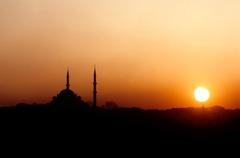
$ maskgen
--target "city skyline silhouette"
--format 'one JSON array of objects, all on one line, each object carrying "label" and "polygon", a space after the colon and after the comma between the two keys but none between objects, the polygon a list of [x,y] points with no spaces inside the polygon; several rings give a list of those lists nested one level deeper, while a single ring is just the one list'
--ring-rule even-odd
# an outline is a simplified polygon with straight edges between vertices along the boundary
[{"label": "city skyline silhouette", "polygon": [[1,18],[0,61],[1,72],[0,93],[0,105],[15,105],[20,102],[31,103],[47,103],[65,81],[61,78],[65,73],[66,68],[70,67],[73,74],[72,82],[72,88],[88,102],[93,100],[92,91],[92,69],[95,63],[99,69],[98,78],[100,82],[98,89],[102,92],[98,95],[98,104],[103,105],[107,102],[113,101],[120,105],[127,107],[135,106],[146,109],[163,109],[187,107],[192,106],[198,108],[198,104],[192,96],[195,88],[201,86],[208,88],[212,96],[206,104],[210,106],[221,105],[228,109],[235,109],[240,107],[239,94],[239,85],[240,75],[239,70],[240,50],[239,46],[240,36],[239,28],[240,24],[239,19],[240,13],[238,9],[240,2],[231,0],[218,2],[214,0],[196,0],[180,2],[176,0],[167,1],[163,0],[136,1],[104,0],[100,3],[96,0],[88,1],[84,0],[56,1],[21,0],[21,2],[2,0],[0,4],[2,8],[0,12]]},{"label": "city skyline silhouette", "polygon": [[[160,157],[164,157],[164,151],[169,158],[171,154],[178,154],[173,157],[181,157],[177,149],[186,155],[192,153],[191,157],[201,156],[210,157],[205,150],[217,148],[214,156],[230,146],[231,150],[226,157],[230,157],[234,150],[233,145],[237,148],[240,140],[240,28],[240,1],[234,0],[146,0],[14,0],[0,0],[0,138],[2,146],[9,148],[8,156],[13,153],[20,157],[20,153],[34,153],[31,157],[38,156],[46,150],[54,152],[54,156],[67,150],[66,156],[61,153],[60,157],[71,157],[75,150],[83,158],[82,152],[88,152],[86,158],[93,154],[100,158],[102,153],[109,155],[113,151],[112,157],[120,156],[125,150],[132,151],[137,148],[133,157],[139,157],[135,154],[147,151],[147,158],[156,151]],[[52,155],[46,153],[44,157]],[[128,153],[124,157],[131,157]],[[2,148],[1,152],[6,150]]]}]

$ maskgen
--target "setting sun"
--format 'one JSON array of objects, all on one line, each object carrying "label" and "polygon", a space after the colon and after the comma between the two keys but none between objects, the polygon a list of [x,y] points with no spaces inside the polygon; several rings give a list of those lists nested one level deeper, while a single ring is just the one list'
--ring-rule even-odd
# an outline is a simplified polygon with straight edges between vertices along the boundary
[{"label": "setting sun", "polygon": [[204,102],[208,101],[208,100],[210,96],[209,90],[203,87],[199,87],[195,89],[194,94],[195,99],[199,102]]}]

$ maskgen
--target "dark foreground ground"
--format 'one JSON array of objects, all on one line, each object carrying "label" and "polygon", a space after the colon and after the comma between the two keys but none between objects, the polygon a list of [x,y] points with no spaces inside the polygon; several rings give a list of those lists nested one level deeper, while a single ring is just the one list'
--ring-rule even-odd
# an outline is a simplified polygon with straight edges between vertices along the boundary
[{"label": "dark foreground ground", "polygon": [[206,147],[227,146],[237,144],[239,147],[240,129],[240,110],[228,110],[218,107],[202,109],[187,108],[183,109],[161,110],[143,110],[135,108],[104,109],[100,108],[59,108],[47,106],[21,106],[13,108],[4,108],[0,109],[0,124],[1,140],[5,140],[9,145],[22,146],[26,143],[30,146],[42,144],[43,147],[60,146],[73,146],[77,147],[83,145],[89,149],[102,148],[108,152],[109,148],[130,147],[146,147],[153,146],[158,147],[162,146],[170,148],[188,146],[198,148],[199,146]]}]

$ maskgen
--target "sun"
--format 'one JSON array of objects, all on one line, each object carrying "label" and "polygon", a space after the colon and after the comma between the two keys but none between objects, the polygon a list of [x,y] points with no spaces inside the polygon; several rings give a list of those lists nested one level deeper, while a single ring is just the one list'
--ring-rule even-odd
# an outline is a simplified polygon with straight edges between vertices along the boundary
[{"label": "sun", "polygon": [[197,101],[202,103],[208,101],[210,96],[210,93],[208,89],[203,87],[199,87],[197,88],[196,88],[194,92],[194,96]]}]

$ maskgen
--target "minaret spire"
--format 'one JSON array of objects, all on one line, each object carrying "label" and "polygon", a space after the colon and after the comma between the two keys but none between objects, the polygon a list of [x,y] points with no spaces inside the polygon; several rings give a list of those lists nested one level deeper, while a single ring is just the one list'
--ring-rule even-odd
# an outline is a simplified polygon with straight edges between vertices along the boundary
[{"label": "minaret spire", "polygon": [[66,82],[66,88],[69,89],[70,89],[70,78],[69,69],[68,67],[66,80],[67,84]]},{"label": "minaret spire", "polygon": [[93,107],[96,107],[97,105],[97,77],[96,70],[96,66],[94,66],[94,72],[93,81],[94,79],[93,84]]}]

